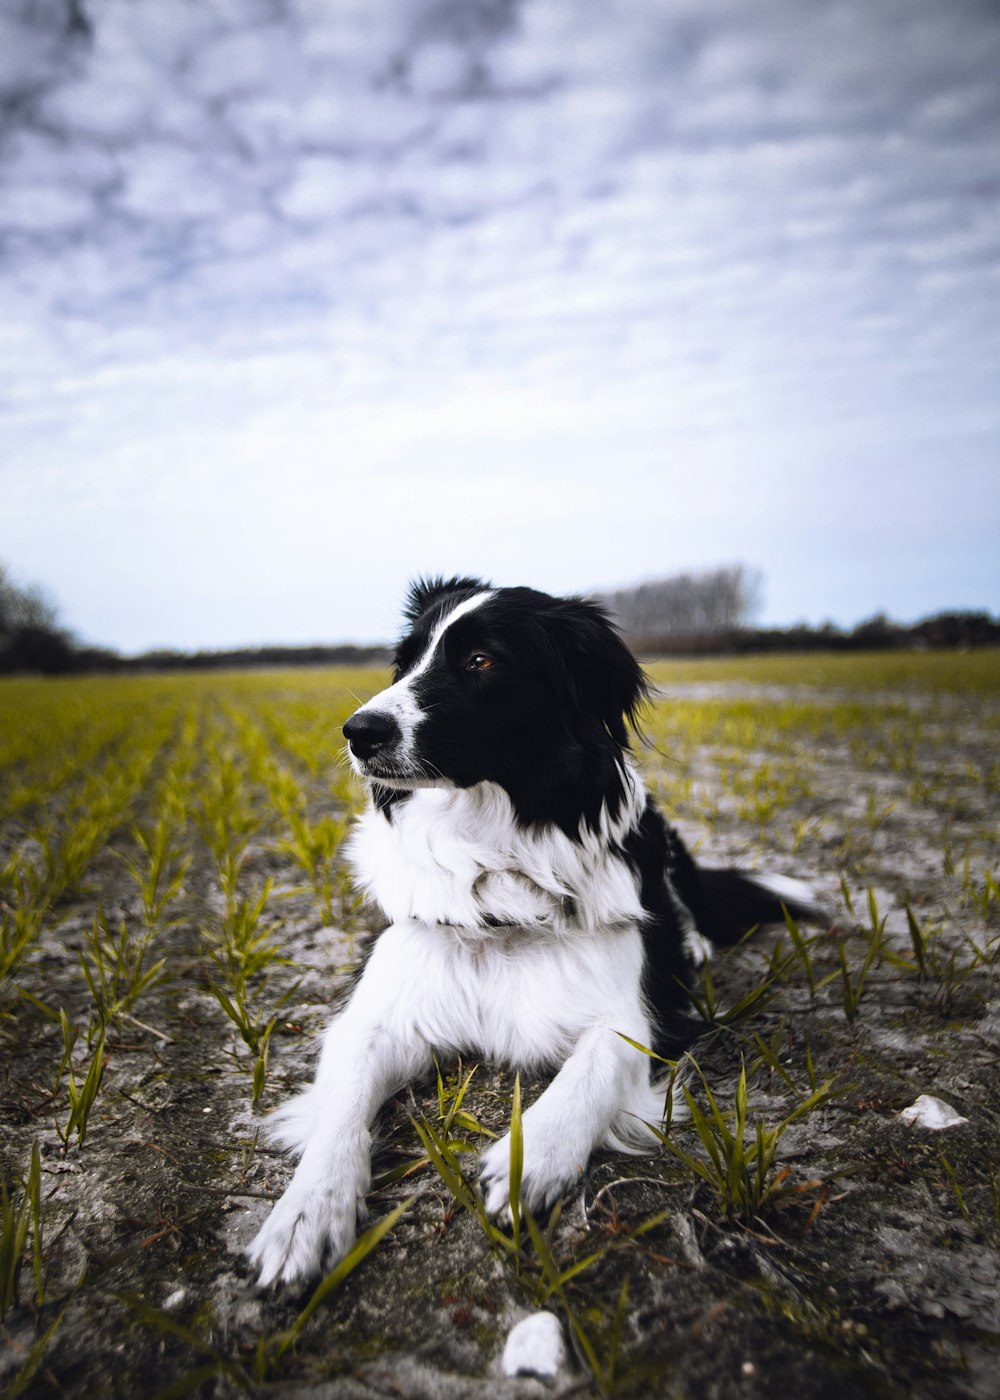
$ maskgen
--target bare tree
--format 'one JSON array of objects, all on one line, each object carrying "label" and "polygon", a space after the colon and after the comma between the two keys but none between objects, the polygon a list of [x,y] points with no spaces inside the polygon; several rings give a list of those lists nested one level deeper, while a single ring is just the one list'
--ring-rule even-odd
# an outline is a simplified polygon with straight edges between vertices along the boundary
[{"label": "bare tree", "polygon": [[37,585],[22,586],[16,583],[5,565],[0,561],[0,636],[28,627],[54,629],[57,621],[56,609]]},{"label": "bare tree", "polygon": [[624,632],[638,636],[710,635],[735,630],[750,623],[759,610],[762,596],[763,577],[759,570],[738,564],[695,573],[688,572],[599,595],[599,599],[607,606]]}]

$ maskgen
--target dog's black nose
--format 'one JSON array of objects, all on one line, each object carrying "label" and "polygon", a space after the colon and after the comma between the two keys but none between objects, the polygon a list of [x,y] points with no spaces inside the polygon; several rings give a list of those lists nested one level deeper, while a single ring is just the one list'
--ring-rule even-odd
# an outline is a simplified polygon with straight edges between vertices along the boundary
[{"label": "dog's black nose", "polygon": [[396,720],[389,714],[377,712],[366,712],[362,710],[354,714],[343,726],[343,731],[353,753],[357,758],[364,760],[370,757],[379,750],[392,746],[402,738],[402,732]]}]

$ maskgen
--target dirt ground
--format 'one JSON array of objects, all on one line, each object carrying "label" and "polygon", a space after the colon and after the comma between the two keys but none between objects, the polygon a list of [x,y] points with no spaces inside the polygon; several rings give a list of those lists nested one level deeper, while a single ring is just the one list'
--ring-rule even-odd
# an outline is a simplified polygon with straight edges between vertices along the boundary
[{"label": "dirt ground", "polygon": [[[997,760],[997,712],[984,700],[944,698],[935,711],[961,738],[943,761],[934,745],[901,772],[845,739],[811,753],[809,795],[793,798],[765,823],[747,822],[712,751],[691,754],[692,793],[715,804],[712,822],[700,820],[692,797],[678,824],[704,861],[754,865],[814,880],[837,919],[797,960],[787,935],[764,932],[714,967],[718,1014],[693,1053],[721,1108],[730,1111],[744,1062],[752,1116],[777,1125],[810,1093],[810,1081],[834,1080],[831,1098],[787,1127],[776,1149],[777,1193],[753,1220],[730,1219],[714,1187],[673,1156],[599,1156],[548,1232],[560,1270],[591,1260],[551,1293],[529,1250],[520,1273],[426,1163],[410,1116],[439,1119],[434,1083],[399,1098],[385,1114],[376,1171],[371,1220],[412,1197],[403,1217],[282,1350],[282,1340],[311,1295],[258,1291],[242,1253],[290,1173],[259,1131],[268,1111],[309,1074],[317,1031],[349,953],[347,932],[319,927],[307,896],[290,893],[281,906],[285,949],[301,968],[279,972],[294,992],[281,1011],[261,1107],[251,1108],[247,1059],[205,986],[197,930],[217,893],[208,864],[192,866],[172,915],[168,973],[111,1039],[106,1081],[82,1143],[62,1144],[53,1126],[52,1067],[61,1054],[60,1027],[23,1000],[0,1026],[0,1168],[15,1181],[39,1141],[46,1212],[44,1305],[38,1306],[26,1264],[16,1304],[0,1326],[0,1385],[27,1396],[249,1395],[359,1397],[627,1396],[731,1397],[923,1397],[988,1400],[1000,1393],[1000,1021],[996,911],[976,873],[996,857],[996,786],[978,780]],[[73,961],[92,916],[95,886],[108,906],[136,900],[112,851],[105,851],[36,953],[31,971],[49,999],[84,1018],[85,988]],[[541,1305],[560,1316],[569,1359],[552,1379],[501,1377],[500,1357],[511,1326]],[[512,1076],[481,1065],[462,1105],[485,1127],[502,1131],[510,1117]],[[946,1101],[964,1121],[938,1132],[900,1116],[921,1093]],[[247,872],[274,878],[276,897],[296,886],[294,873],[266,842],[251,847]],[[886,936],[852,1006],[840,954],[854,986],[872,943],[867,889],[873,889]],[[726,1022],[725,1015],[766,978],[775,947],[784,968],[752,1008]],[[935,928],[921,976],[906,915],[906,900],[920,928]],[[692,1126],[676,1125],[674,1137],[694,1159],[706,1157]]]}]

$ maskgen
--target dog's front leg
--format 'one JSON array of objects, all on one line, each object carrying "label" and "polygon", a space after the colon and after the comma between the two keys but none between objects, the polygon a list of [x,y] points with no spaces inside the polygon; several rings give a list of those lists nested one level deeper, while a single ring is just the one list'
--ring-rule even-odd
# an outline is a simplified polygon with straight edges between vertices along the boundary
[{"label": "dog's front leg", "polygon": [[[375,964],[386,959],[373,956],[347,1007],[328,1028],[315,1083],[279,1114],[278,1139],[300,1145],[301,1157],[288,1187],[248,1250],[249,1256],[258,1269],[261,1287],[276,1281],[297,1283],[333,1267],[352,1245],[370,1181],[371,1125],[382,1103],[394,1091],[430,1066],[430,1050],[401,1011],[394,986],[383,979],[375,996],[371,984],[379,981]],[[292,1133],[288,1123],[299,1125]]]},{"label": "dog's front leg", "polygon": [[[662,1105],[649,1083],[648,1062],[604,1023],[586,1030],[549,1086],[523,1116],[523,1158],[520,1198],[532,1211],[546,1209],[579,1180],[594,1150],[608,1140],[615,1124],[627,1120],[634,1124],[633,1135],[638,1140],[642,1119],[652,1120],[662,1117]],[[481,1177],[488,1212],[494,1216],[503,1214],[509,1205],[510,1134],[488,1147],[482,1157]]]}]

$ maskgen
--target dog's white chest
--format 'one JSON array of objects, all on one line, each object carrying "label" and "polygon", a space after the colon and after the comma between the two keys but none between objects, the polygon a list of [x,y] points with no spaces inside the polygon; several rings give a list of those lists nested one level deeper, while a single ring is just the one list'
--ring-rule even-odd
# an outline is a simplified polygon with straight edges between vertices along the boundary
[{"label": "dog's white chest", "polygon": [[618,1028],[633,1036],[646,1029],[640,994],[643,953],[639,930],[620,927],[590,934],[581,930],[562,935],[521,929],[492,929],[467,939],[460,928],[409,919],[393,923],[376,939],[370,958],[361,1004],[371,995],[370,1013],[392,1034],[397,1015],[416,1027],[420,1039],[442,1053],[471,1053],[515,1065],[558,1064],[587,1029],[605,1024],[608,1035]]},{"label": "dog's white chest", "polygon": [[507,794],[493,784],[483,783],[469,789],[430,789],[417,791],[393,809],[391,821],[371,808],[360,818],[349,843],[349,856],[357,879],[393,922],[411,919],[471,928],[487,925],[540,926],[562,931],[575,927],[596,928],[641,920],[642,910],[635,875],[617,847],[602,834],[576,841],[554,828],[528,831],[518,826]]}]

